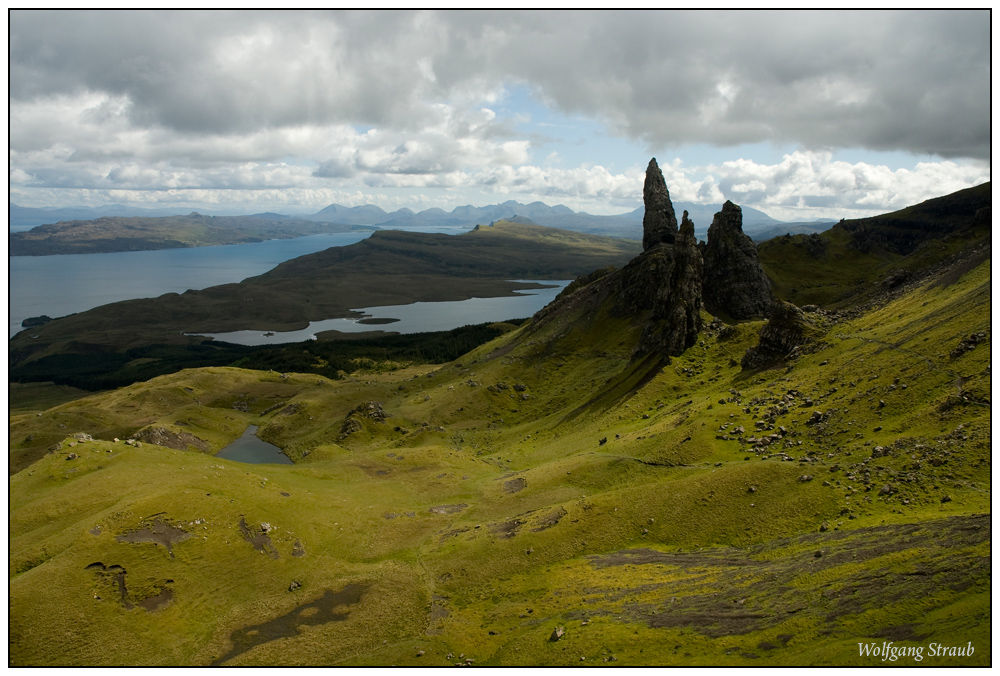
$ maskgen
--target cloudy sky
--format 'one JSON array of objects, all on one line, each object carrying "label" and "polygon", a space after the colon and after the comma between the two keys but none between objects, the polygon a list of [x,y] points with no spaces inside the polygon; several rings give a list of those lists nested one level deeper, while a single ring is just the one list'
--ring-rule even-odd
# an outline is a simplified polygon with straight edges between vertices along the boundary
[{"label": "cloudy sky", "polygon": [[934,12],[783,11],[498,12],[10,12],[9,199],[24,206],[128,204],[147,207],[174,206],[243,213],[265,210],[312,213],[329,204],[377,204],[387,210],[540,201],[598,214],[621,213],[641,206],[642,177],[648,159],[657,156],[674,200],[720,204],[727,198],[784,220],[853,217],[888,211],[990,180],[990,13],[975,10]]}]

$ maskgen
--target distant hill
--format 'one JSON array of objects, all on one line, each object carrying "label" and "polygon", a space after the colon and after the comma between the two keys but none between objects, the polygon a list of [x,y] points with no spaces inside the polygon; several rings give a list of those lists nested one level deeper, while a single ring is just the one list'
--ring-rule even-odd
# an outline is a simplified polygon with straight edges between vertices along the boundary
[{"label": "distant hill", "polygon": [[9,233],[10,256],[28,256],[97,253],[167,249],[257,242],[273,239],[287,239],[316,234],[347,231],[365,227],[297,219],[278,214],[262,214],[254,216],[208,216],[193,212],[185,216],[153,217],[102,217],[91,220],[74,220],[39,226],[25,232]]},{"label": "distant hill", "polygon": [[747,233],[754,241],[759,243],[770,239],[788,234],[792,235],[799,234],[817,234],[827,230],[835,225],[836,221],[829,219],[822,219],[812,222],[793,222],[781,223],[771,226],[759,225],[753,228]]},{"label": "distant hill", "polygon": [[[39,208],[25,207],[9,202],[9,223],[11,231],[64,221],[89,220],[110,216],[125,217],[157,217],[180,216],[191,212],[190,208],[175,207],[155,209],[148,209],[119,204],[96,207],[73,206],[57,208],[47,207]],[[216,212],[203,209],[199,212],[208,215],[226,215],[222,212]]]}]

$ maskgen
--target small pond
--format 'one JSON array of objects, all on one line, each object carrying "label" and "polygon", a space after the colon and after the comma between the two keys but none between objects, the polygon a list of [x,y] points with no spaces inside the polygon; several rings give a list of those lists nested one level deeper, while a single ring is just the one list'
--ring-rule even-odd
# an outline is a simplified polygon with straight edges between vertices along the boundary
[{"label": "small pond", "polygon": [[216,456],[224,459],[247,463],[254,463],[293,464],[291,460],[284,454],[279,447],[259,439],[256,435],[258,427],[250,424],[241,437],[219,451]]}]

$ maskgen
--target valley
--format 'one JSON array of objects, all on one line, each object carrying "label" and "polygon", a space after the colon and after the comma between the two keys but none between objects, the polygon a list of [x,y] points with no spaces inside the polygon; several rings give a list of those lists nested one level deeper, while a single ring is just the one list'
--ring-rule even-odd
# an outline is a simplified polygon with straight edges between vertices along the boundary
[{"label": "valley", "polygon": [[[296,259],[243,284],[109,306],[48,323],[10,342],[12,377],[35,367],[39,379],[72,361],[163,345],[189,348],[177,327],[280,329],[361,305],[511,291],[511,279],[577,278],[552,303],[524,322],[486,326],[468,349],[438,364],[353,341],[352,361],[337,362],[332,341],[268,348],[255,368],[221,364],[178,370],[54,406],[43,396],[10,417],[10,659],[12,665],[663,666],[874,665],[859,644],[974,646],[974,653],[901,658],[894,665],[983,666],[991,663],[991,285],[990,184],[881,217],[747,246],[737,205],[725,204],[701,245],[686,212],[678,220],[655,159],[646,174],[644,245],[506,222],[455,237],[382,232],[359,244]],[[252,424],[294,464],[245,464],[214,457]]]}]

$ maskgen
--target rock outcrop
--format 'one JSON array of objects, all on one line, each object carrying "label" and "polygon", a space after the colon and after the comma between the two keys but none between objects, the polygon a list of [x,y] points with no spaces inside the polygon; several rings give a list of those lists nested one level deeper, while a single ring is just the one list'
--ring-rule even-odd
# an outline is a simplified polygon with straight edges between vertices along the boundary
[{"label": "rock outcrop", "polygon": [[342,424],[338,440],[343,440],[350,435],[363,430],[365,426],[363,422],[368,421],[380,423],[384,423],[389,416],[384,410],[380,402],[374,401],[368,401],[358,406],[349,412]]},{"label": "rock outcrop", "polygon": [[783,361],[796,348],[812,342],[815,328],[802,311],[794,305],[783,301],[778,301],[773,304],[771,317],[761,330],[758,345],[748,349],[740,363],[743,369],[756,369],[774,365]]},{"label": "rock outcrop", "polygon": [[148,427],[134,434],[134,438],[143,442],[174,449],[185,450],[190,446],[207,453],[211,449],[208,443],[194,435],[186,432],[175,432],[165,427]]},{"label": "rock outcrop", "polygon": [[742,230],[742,212],[739,206],[727,201],[715,216],[707,234],[707,243],[702,250],[704,261],[704,272],[702,282],[703,301],[707,310],[714,314],[722,314],[736,320],[766,317],[770,314],[774,299],[769,281],[760,264],[756,246]]},{"label": "rock outcrop", "polygon": [[675,241],[678,231],[677,219],[672,205],[664,178],[655,158],[652,158],[647,168],[643,192],[645,211],[643,219],[643,247],[645,252],[660,244],[671,244]]}]

